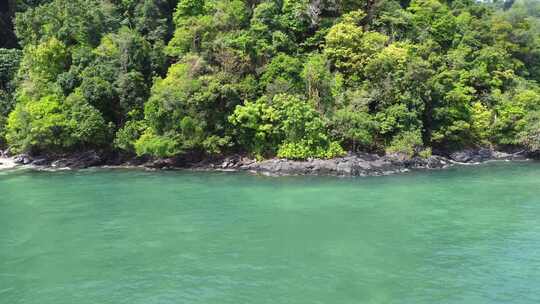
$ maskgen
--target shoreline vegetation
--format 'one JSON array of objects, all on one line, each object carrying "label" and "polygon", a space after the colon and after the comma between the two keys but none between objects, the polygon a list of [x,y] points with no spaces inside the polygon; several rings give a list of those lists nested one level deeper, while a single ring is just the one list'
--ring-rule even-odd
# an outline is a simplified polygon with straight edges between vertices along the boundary
[{"label": "shoreline vegetation", "polygon": [[32,164],[39,166],[66,163],[66,168],[104,164],[146,163],[156,167],[223,166],[273,172],[302,172],[307,174],[370,175],[422,167],[442,167],[455,160],[452,155],[475,153],[469,162],[510,157],[501,152],[534,154],[540,151],[540,1],[532,0],[477,1],[471,0],[316,0],[12,0],[0,11],[0,147],[23,162],[32,155]]}]

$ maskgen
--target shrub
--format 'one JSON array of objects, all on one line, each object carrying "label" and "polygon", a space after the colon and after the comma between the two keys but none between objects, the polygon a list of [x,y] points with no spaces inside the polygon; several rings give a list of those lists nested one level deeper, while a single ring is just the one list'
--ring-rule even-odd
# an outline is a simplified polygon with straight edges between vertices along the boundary
[{"label": "shrub", "polygon": [[409,158],[414,157],[418,152],[422,148],[423,144],[421,136],[420,131],[417,130],[413,131],[407,131],[399,134],[394,137],[389,147],[387,147],[386,152],[388,154],[402,154]]},{"label": "shrub", "polygon": [[148,130],[135,142],[134,147],[137,155],[141,156],[144,155],[151,155],[159,157],[171,157],[181,153],[182,152],[179,148],[177,143],[174,139],[169,137],[156,135]]}]

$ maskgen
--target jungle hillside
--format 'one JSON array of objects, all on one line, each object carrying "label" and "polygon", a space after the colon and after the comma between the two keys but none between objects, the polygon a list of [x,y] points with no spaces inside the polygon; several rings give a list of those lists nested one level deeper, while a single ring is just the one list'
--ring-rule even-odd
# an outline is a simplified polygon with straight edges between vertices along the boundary
[{"label": "jungle hillside", "polygon": [[288,159],[333,158],[349,152],[398,153],[410,157],[471,147],[518,148],[540,151],[540,1],[403,0],[10,0],[0,3],[0,147],[14,153],[49,154],[98,150],[124,154],[161,158],[193,153],[209,156],[243,153],[259,158],[279,157]]}]

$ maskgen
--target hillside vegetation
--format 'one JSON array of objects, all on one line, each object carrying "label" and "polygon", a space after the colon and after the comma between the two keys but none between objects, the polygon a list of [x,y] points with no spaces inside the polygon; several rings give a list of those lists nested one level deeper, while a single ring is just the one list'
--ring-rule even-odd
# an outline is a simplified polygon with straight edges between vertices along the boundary
[{"label": "hillside vegetation", "polygon": [[[382,0],[178,0],[13,0],[0,20],[3,47],[0,51],[0,146],[8,147],[14,153],[64,153],[93,149],[159,157],[168,157],[191,153],[207,155],[245,153],[261,158],[276,156],[293,159],[337,157],[349,150],[427,156],[433,151],[448,151],[475,146],[540,148],[540,1],[495,2],[419,0],[406,1]],[[9,31],[12,15],[14,31]]]}]

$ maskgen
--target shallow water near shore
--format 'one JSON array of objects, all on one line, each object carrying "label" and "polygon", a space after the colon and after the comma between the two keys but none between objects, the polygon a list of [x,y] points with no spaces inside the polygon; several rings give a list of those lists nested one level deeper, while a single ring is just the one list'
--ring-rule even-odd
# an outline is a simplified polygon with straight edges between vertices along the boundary
[{"label": "shallow water near shore", "polygon": [[478,166],[456,167],[444,170],[411,172],[392,176],[356,178],[316,177],[267,177],[238,173],[88,169],[79,171],[47,172],[20,170],[0,172],[0,303],[90,303],[436,303],[540,303],[540,164],[536,162],[497,162]]}]

